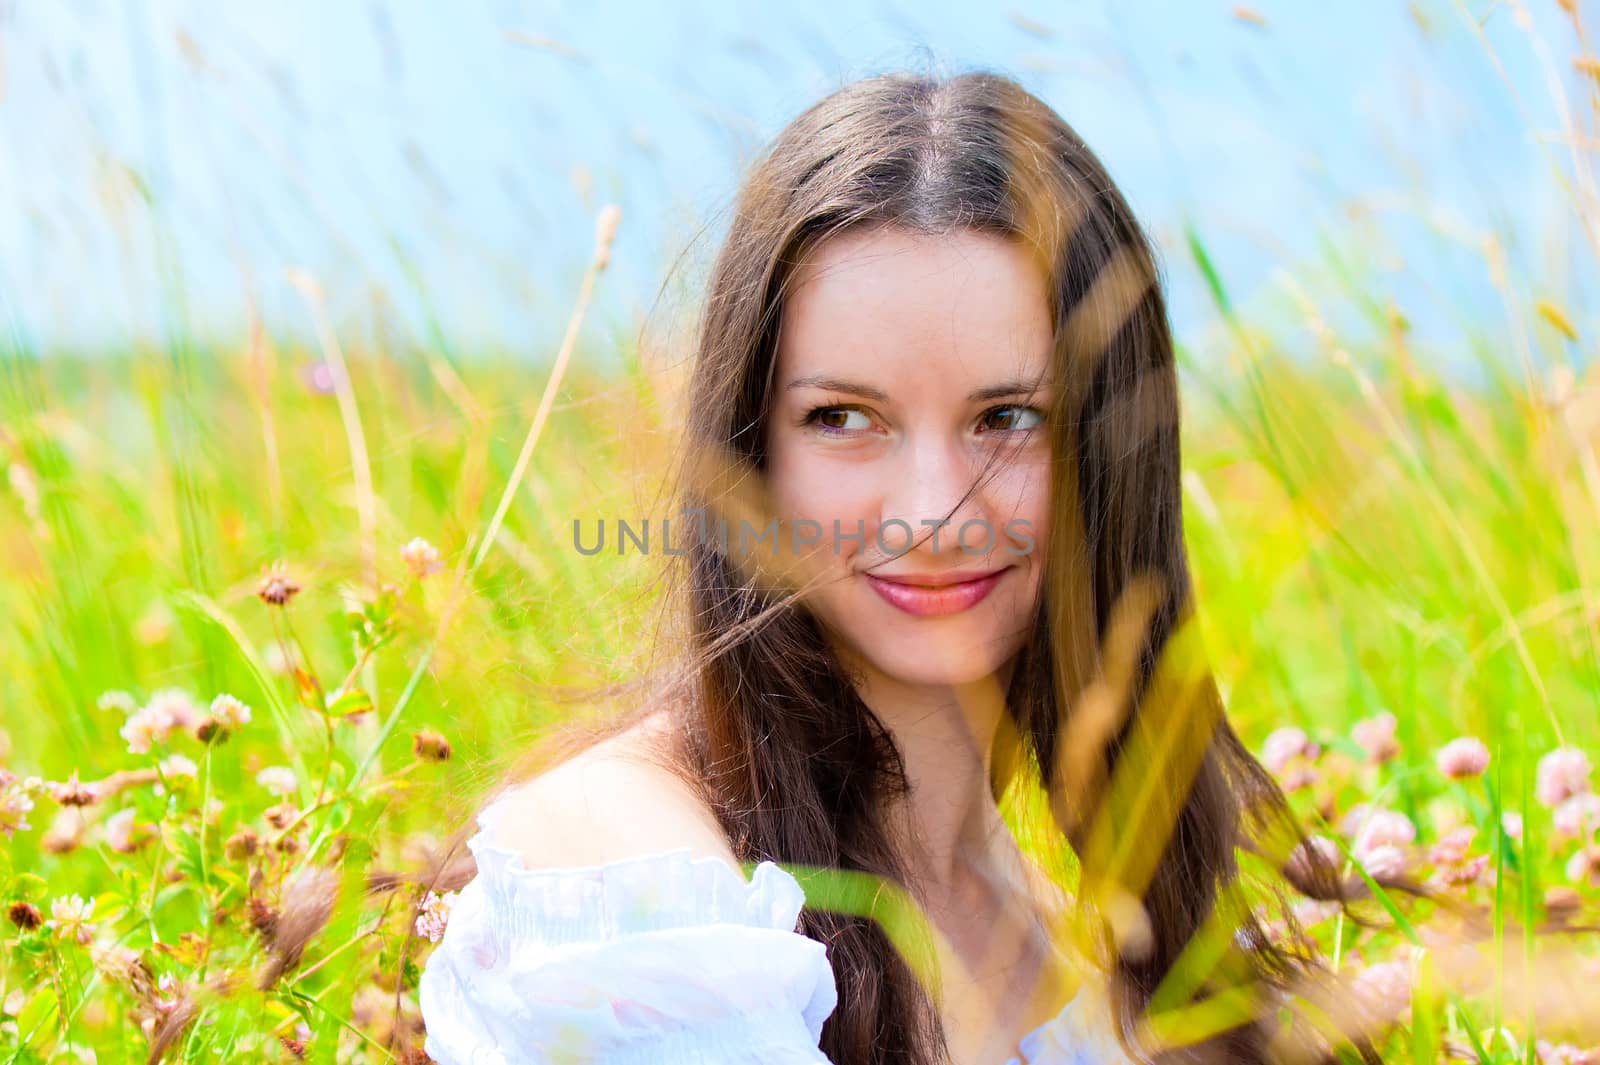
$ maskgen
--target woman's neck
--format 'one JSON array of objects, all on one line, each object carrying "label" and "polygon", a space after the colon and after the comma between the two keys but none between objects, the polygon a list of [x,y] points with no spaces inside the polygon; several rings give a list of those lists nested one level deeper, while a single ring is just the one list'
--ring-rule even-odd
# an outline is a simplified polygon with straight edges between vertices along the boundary
[{"label": "woman's neck", "polygon": [[930,899],[960,899],[992,864],[997,843],[1003,844],[1008,830],[996,807],[991,784],[991,756],[996,734],[1006,710],[1004,695],[1009,669],[968,684],[935,686],[907,684],[868,667],[859,669],[861,697],[894,738],[902,756],[910,786],[909,797],[890,813],[905,843],[904,851],[909,873]]}]

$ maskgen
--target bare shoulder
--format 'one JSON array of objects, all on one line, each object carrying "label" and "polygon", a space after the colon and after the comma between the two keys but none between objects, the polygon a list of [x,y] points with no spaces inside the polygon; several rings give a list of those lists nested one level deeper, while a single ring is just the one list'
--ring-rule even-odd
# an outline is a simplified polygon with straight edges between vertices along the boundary
[{"label": "bare shoulder", "polygon": [[640,732],[632,731],[604,740],[511,789],[503,799],[508,808],[495,824],[497,843],[517,851],[529,869],[588,866],[688,847],[693,857],[717,857],[743,876],[742,870],[716,817],[681,779],[648,759],[642,749]]}]

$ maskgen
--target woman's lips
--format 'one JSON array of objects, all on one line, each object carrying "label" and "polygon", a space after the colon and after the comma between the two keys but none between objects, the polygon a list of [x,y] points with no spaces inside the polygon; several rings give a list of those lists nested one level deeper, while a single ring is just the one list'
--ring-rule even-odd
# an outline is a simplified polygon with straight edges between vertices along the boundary
[{"label": "woman's lips", "polygon": [[1010,568],[1006,567],[989,575],[973,580],[936,587],[925,587],[886,580],[869,573],[864,574],[870,587],[891,605],[911,615],[923,617],[950,615],[967,610],[986,597]]}]

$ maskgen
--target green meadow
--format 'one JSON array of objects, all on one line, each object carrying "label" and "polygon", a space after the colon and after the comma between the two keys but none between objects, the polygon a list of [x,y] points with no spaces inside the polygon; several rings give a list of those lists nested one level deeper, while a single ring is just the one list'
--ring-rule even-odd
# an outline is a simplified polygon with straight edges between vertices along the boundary
[{"label": "green meadow", "polygon": [[[581,329],[590,287],[609,280],[594,268],[573,280],[573,330],[554,358],[463,357],[436,338],[380,347],[330,322],[314,281],[298,285],[311,340],[184,337],[91,356],[0,345],[0,907],[0,1062],[423,1061],[414,980],[449,907],[420,882],[492,784],[556,722],[605,709],[572,698],[586,687],[626,679],[646,661],[656,593],[650,558],[575,551],[572,520],[665,514],[659,484],[672,448],[683,352],[661,354],[623,330]],[[1554,282],[1509,271],[1494,239],[1459,247],[1497,296],[1476,314],[1465,350],[1439,351],[1418,340],[1412,323],[1431,309],[1397,305],[1354,247],[1283,272],[1268,298],[1241,299],[1212,265],[1199,219],[1165,264],[1204,280],[1216,314],[1205,336],[1179,336],[1186,527],[1205,649],[1236,728],[1276,773],[1297,812],[1368,892],[1353,918],[1301,902],[1298,934],[1359,990],[1387,1062],[1600,1062],[1593,988],[1600,984],[1600,807],[1589,762],[1600,759],[1600,361],[1591,327]],[[1200,950],[1163,1000],[1172,1032],[1206,1028],[1180,992],[1210,973]],[[1600,218],[1574,193],[1570,223],[1592,238]]]}]

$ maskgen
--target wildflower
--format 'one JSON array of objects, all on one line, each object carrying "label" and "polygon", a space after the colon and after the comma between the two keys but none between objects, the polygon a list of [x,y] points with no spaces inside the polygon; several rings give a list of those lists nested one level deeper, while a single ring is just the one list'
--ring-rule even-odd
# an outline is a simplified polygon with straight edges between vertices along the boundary
[{"label": "wildflower", "polygon": [[1539,802],[1547,807],[1553,808],[1570,797],[1590,791],[1589,779],[1591,766],[1587,756],[1581,749],[1564,747],[1549,752],[1540,759],[1536,771],[1536,796]]},{"label": "wildflower", "polygon": [[1297,845],[1290,854],[1285,864],[1285,873],[1293,880],[1304,880],[1310,877],[1315,866],[1312,852],[1321,857],[1324,863],[1337,868],[1341,861],[1342,855],[1336,842],[1324,836],[1314,835]]},{"label": "wildflower", "polygon": [[413,734],[413,750],[416,757],[424,761],[433,762],[443,762],[451,757],[451,747],[446,737],[434,730],[425,728]]},{"label": "wildflower", "polygon": [[1501,824],[1502,830],[1507,837],[1513,841],[1520,842],[1523,835],[1523,819],[1520,813],[1513,811],[1504,811],[1501,817]]},{"label": "wildflower", "polygon": [[251,721],[251,712],[249,707],[231,694],[224,693],[216,696],[210,706],[210,714],[226,728],[236,729]]},{"label": "wildflower", "polygon": [[1264,766],[1275,775],[1282,773],[1292,760],[1302,757],[1311,758],[1315,756],[1317,749],[1303,730],[1293,726],[1284,726],[1267,735],[1263,745],[1261,760]]},{"label": "wildflower", "polygon": [[93,939],[94,930],[91,920],[95,903],[92,898],[86,901],[77,894],[55,898],[50,905],[51,918],[45,925],[54,930],[57,937],[62,939],[73,938],[80,944],[89,944]]},{"label": "wildflower", "polygon": [[24,900],[18,900],[11,903],[7,910],[7,915],[12,924],[24,931],[31,931],[40,927],[43,921],[42,913],[34,903]]},{"label": "wildflower", "polygon": [[1406,852],[1400,847],[1390,844],[1382,844],[1367,849],[1359,856],[1361,865],[1372,879],[1381,882],[1390,882],[1398,879],[1405,874],[1407,862]]},{"label": "wildflower", "polygon": [[192,760],[181,754],[172,754],[158,763],[158,767],[164,779],[174,782],[194,779],[199,769]]},{"label": "wildflower", "polygon": [[1476,831],[1471,825],[1451,830],[1429,849],[1429,859],[1436,864],[1449,864],[1464,861]]},{"label": "wildflower", "polygon": [[1364,854],[1384,845],[1400,847],[1412,843],[1415,839],[1415,827],[1405,815],[1395,811],[1379,809],[1366,816],[1355,833],[1352,848],[1357,858],[1365,861]]},{"label": "wildflower", "polygon": [[263,811],[264,818],[275,828],[281,830],[287,827],[294,819],[298,812],[297,808],[292,802],[284,801],[270,807]]},{"label": "wildflower", "polygon": [[1591,886],[1600,886],[1600,846],[1586,844],[1578,849],[1568,860],[1565,870],[1568,879],[1578,883],[1585,883]]},{"label": "wildflower", "polygon": [[259,583],[256,594],[265,604],[276,606],[286,606],[301,589],[299,585],[283,571],[282,561],[274,562],[269,571]]},{"label": "wildflower", "polygon": [[287,796],[297,789],[297,780],[292,770],[284,766],[269,766],[256,773],[256,783],[273,795],[282,797]]},{"label": "wildflower", "polygon": [[[278,1038],[287,1051],[303,1061],[306,1049],[311,1041],[312,1033],[308,1025],[302,1021],[296,1023],[294,1034],[280,1034]],[[399,1065],[420,1065],[420,1062],[412,1062],[404,1051],[401,1056],[396,1059]]]},{"label": "wildflower", "polygon": [[183,688],[169,687],[154,692],[146,704],[145,710],[154,710],[165,720],[167,730],[190,728],[199,719],[201,711],[194,699]]},{"label": "wildflower", "polygon": [[231,694],[224,693],[216,696],[210,704],[208,715],[198,723],[195,729],[196,736],[202,743],[209,743],[217,739],[226,740],[230,734],[251,720],[251,712],[249,707]]},{"label": "wildflower", "polygon": [[190,695],[180,688],[167,688],[154,692],[145,705],[130,715],[119,731],[119,735],[126,741],[128,752],[138,754],[147,753],[154,742],[163,741],[174,729],[187,729],[193,727],[200,718],[200,710]]},{"label": "wildflower", "polygon": [[118,811],[105,821],[103,827],[104,838],[107,846],[113,851],[119,853],[131,853],[135,851],[153,835],[148,825],[136,825],[135,820],[136,811],[131,807]]},{"label": "wildflower", "polygon": [[416,578],[420,580],[443,568],[439,551],[423,538],[414,538],[400,548],[401,557]]},{"label": "wildflower", "polygon": [[278,919],[278,912],[269,903],[257,896],[251,895],[247,901],[246,908],[247,921],[266,947],[270,948],[274,941]]},{"label": "wildflower", "polygon": [[121,712],[124,716],[134,713],[138,708],[138,704],[131,694],[122,690],[108,690],[100,695],[96,701],[97,709],[108,712],[114,710]]},{"label": "wildflower", "polygon": [[1312,786],[1319,778],[1316,768],[1302,759],[1296,759],[1279,776],[1280,787],[1288,794]]},{"label": "wildflower", "polygon": [[443,935],[451,908],[457,896],[457,891],[448,891],[442,895],[429,890],[414,925],[416,933],[434,943],[439,942]]},{"label": "wildflower", "polygon": [[1488,855],[1469,856],[1468,850],[1477,830],[1471,826],[1464,826],[1447,834],[1429,849],[1429,859],[1436,866],[1436,878],[1445,884],[1454,885],[1474,883],[1480,878],[1488,863]]},{"label": "wildflower", "polygon": [[224,853],[227,858],[237,861],[249,857],[257,852],[260,842],[258,835],[251,829],[246,827],[228,838],[224,844]]},{"label": "wildflower", "polygon": [[152,743],[164,738],[163,720],[145,710],[138,710],[127,719],[119,730],[119,735],[126,743],[128,753],[141,754],[148,752]]},{"label": "wildflower", "polygon": [[1397,723],[1396,716],[1387,710],[1355,723],[1350,734],[1356,744],[1361,747],[1369,761],[1374,764],[1381,764],[1398,756],[1400,748],[1395,738]]},{"label": "wildflower", "polygon": [[1600,795],[1587,792],[1566,798],[1553,811],[1552,823],[1555,834],[1563,839],[1578,838],[1589,840],[1600,823]]},{"label": "wildflower", "polygon": [[113,983],[127,985],[137,996],[144,997],[149,987],[153,986],[152,974],[139,952],[119,944],[105,944],[97,943],[90,946],[89,953],[93,966]]},{"label": "wildflower", "polygon": [[1450,779],[1466,779],[1480,776],[1487,767],[1490,757],[1487,747],[1475,737],[1462,737],[1449,741],[1436,755],[1436,766],[1440,774]]},{"label": "wildflower", "polygon": [[1410,966],[1406,961],[1391,960],[1374,964],[1359,971],[1354,978],[1352,988],[1357,997],[1376,1015],[1385,1021],[1391,1021],[1409,1007],[1413,981]]},{"label": "wildflower", "polygon": [[1590,1065],[1598,1059],[1590,1053],[1570,1043],[1552,1043],[1544,1039],[1536,1039],[1535,1044],[1536,1056],[1535,1060],[1541,1065]]},{"label": "wildflower", "polygon": [[1415,828],[1406,816],[1394,811],[1379,809],[1364,813],[1363,818],[1356,827],[1351,849],[1355,858],[1374,880],[1391,881],[1404,874],[1407,863],[1406,847],[1415,840]]},{"label": "wildflower", "polygon": [[85,818],[80,809],[73,807],[63,807],[58,811],[39,841],[41,848],[49,854],[66,854],[77,848],[81,843],[87,827]]},{"label": "wildflower", "polygon": [[1339,830],[1344,836],[1353,838],[1363,824],[1370,815],[1373,809],[1372,805],[1368,803],[1357,803],[1351,807],[1340,821]]},{"label": "wildflower", "polygon": [[33,790],[26,781],[19,784],[14,776],[4,769],[0,769],[0,831],[8,836],[18,831],[25,831],[32,828],[26,817],[35,805],[30,794]]},{"label": "wildflower", "polygon": [[75,768],[66,782],[51,782],[45,785],[53,801],[62,806],[86,806],[95,803],[100,797],[97,789],[92,783],[86,784],[79,780],[78,772]]},{"label": "wildflower", "polygon": [[1341,911],[1337,901],[1304,898],[1296,901],[1293,905],[1292,910],[1297,921],[1305,928],[1310,928],[1337,915]]}]

